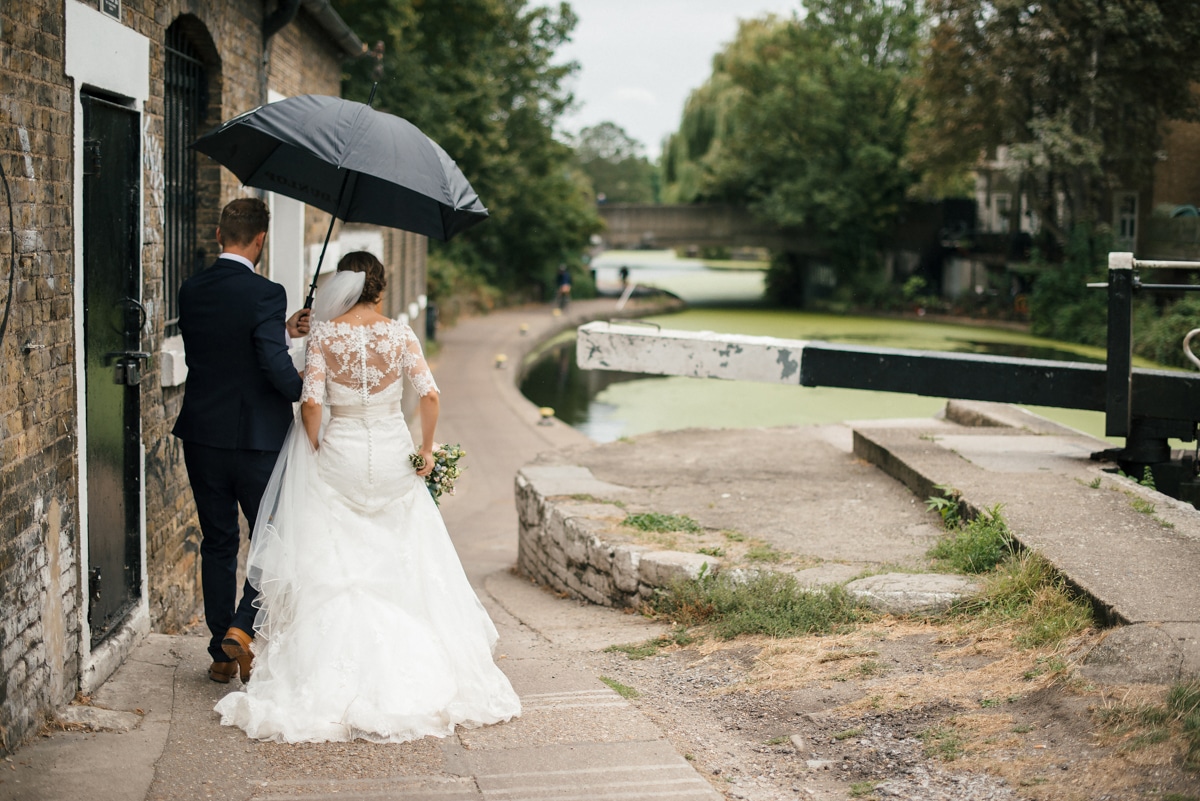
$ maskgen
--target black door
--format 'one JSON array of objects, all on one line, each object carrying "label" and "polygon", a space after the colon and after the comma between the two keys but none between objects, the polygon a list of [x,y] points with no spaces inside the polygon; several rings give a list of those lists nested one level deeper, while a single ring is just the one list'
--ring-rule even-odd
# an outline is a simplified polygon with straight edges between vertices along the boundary
[{"label": "black door", "polygon": [[140,302],[138,242],[140,183],[138,115],[133,110],[84,93],[82,97],[84,130],[83,175],[83,300],[86,420],[86,449],[89,621],[93,646],[110,634],[136,604],[141,586],[140,525],[141,512],[139,383],[144,354],[139,353],[145,314]]}]

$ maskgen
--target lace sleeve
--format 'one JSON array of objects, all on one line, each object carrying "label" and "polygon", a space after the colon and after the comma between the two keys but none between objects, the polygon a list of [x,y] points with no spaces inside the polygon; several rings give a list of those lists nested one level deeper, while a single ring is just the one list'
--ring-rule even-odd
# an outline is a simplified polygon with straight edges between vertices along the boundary
[{"label": "lace sleeve", "polygon": [[303,390],[300,399],[301,403],[311,400],[319,404],[324,405],[326,373],[326,364],[320,336],[316,331],[311,331],[306,344],[304,379],[303,384]]},{"label": "lace sleeve", "polygon": [[405,372],[419,396],[423,397],[431,392],[440,392],[425,360],[419,340],[409,327],[403,326],[403,341],[401,357],[401,363]]}]

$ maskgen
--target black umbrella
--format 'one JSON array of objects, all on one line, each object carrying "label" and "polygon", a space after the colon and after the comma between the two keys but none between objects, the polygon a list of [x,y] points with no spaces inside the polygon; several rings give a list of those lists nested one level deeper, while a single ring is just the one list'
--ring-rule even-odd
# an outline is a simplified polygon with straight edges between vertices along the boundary
[{"label": "black umbrella", "polygon": [[[488,212],[461,171],[444,150],[408,121],[353,101],[328,96],[302,95],[264,105],[231,119],[194,142],[191,146],[231,170],[244,184],[285,195],[329,212],[335,219],[394,227],[445,241],[487,218]],[[306,305],[310,304],[325,252],[323,248]]]}]

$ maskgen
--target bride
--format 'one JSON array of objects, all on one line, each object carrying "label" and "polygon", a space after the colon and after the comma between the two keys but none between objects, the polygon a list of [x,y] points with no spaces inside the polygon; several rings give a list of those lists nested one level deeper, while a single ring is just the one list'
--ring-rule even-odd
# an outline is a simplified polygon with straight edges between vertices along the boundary
[{"label": "bride", "polygon": [[[248,558],[248,579],[259,591],[253,678],[244,691],[227,694],[215,707],[223,724],[241,727],[251,738],[283,742],[348,741],[398,742],[451,734],[456,725],[479,726],[508,720],[520,714],[520,701],[491,656],[498,632],[469,585],[438,510],[421,477],[430,473],[439,394],[412,329],[377,312],[386,277],[381,262],[368,252],[354,252],[343,257],[336,273],[320,290],[307,343],[300,420],[293,425],[263,499]],[[414,472],[409,455],[416,450],[400,407],[405,375],[420,395],[423,468]]]}]

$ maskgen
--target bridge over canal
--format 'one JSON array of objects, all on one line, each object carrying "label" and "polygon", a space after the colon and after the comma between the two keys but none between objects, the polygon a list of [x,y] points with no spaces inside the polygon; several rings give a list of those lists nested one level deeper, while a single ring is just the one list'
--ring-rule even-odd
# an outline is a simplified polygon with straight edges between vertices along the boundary
[{"label": "bridge over canal", "polygon": [[815,255],[820,253],[811,237],[797,232],[784,230],[757,220],[744,208],[728,205],[707,204],[703,205],[605,204],[598,207],[606,226],[600,236],[604,249],[744,247],[763,247],[773,250]]}]

